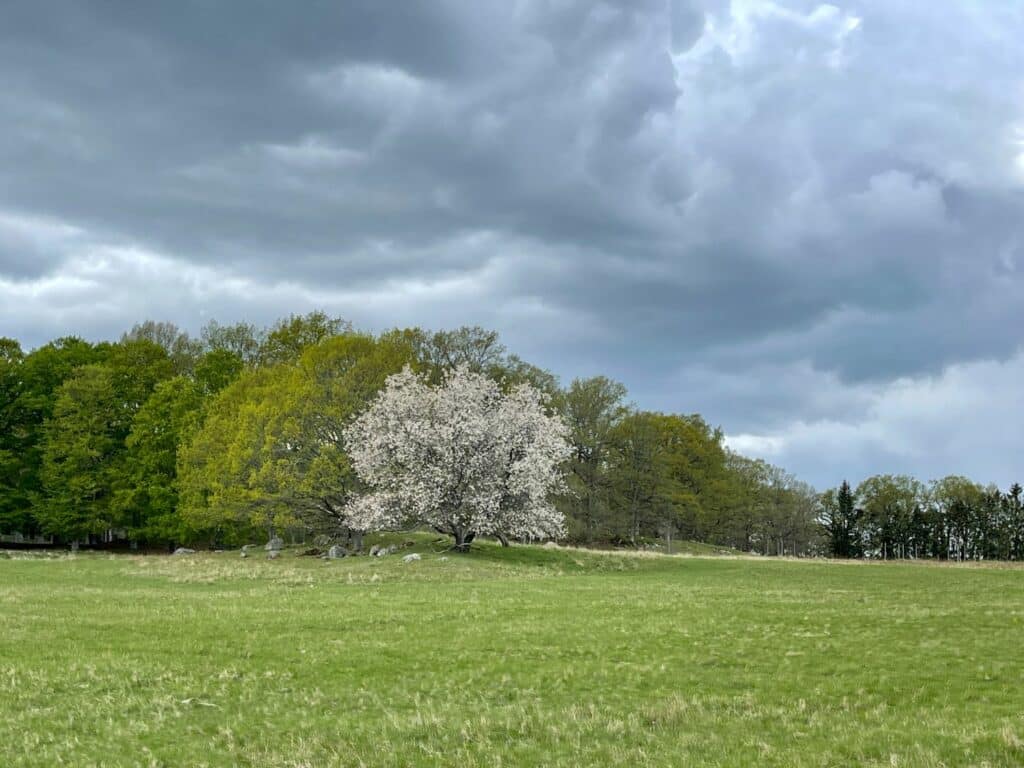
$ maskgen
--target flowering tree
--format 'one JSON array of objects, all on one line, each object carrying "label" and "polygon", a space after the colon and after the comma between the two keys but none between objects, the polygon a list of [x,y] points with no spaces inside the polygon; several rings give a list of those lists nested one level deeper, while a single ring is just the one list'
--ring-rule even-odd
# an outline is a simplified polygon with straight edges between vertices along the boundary
[{"label": "flowering tree", "polygon": [[358,476],[372,491],[351,501],[347,509],[350,526],[366,531],[425,524],[454,537],[456,549],[465,550],[476,535],[494,535],[507,544],[507,537],[556,537],[564,534],[564,519],[548,499],[551,494],[562,489],[561,465],[568,457],[567,428],[558,416],[545,413],[543,394],[525,384],[504,393],[495,381],[462,366],[449,373],[441,385],[433,387],[408,368],[392,376],[371,406],[345,429],[345,443]]}]

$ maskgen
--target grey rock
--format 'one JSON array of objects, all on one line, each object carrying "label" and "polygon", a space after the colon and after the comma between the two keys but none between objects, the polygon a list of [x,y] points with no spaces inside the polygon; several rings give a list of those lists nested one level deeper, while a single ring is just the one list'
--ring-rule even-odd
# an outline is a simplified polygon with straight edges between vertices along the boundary
[{"label": "grey rock", "polygon": [[338,559],[346,557],[348,554],[347,550],[342,546],[335,544],[328,549],[327,554],[328,559]]},{"label": "grey rock", "polygon": [[195,554],[196,550],[190,548],[180,547],[175,549],[173,553],[175,555],[188,555]]},{"label": "grey rock", "polygon": [[284,540],[277,536],[273,536],[268,542],[265,546],[264,549],[268,551],[278,551],[284,548]]},{"label": "grey rock", "polygon": [[249,556],[248,555],[247,551],[243,549],[241,552],[241,558],[246,558]]},{"label": "grey rock", "polygon": [[267,552],[267,560],[271,560],[279,558],[280,554],[280,550],[271,550]]},{"label": "grey rock", "polygon": [[410,553],[402,558],[403,563],[409,563],[421,560],[421,555],[417,553]]}]

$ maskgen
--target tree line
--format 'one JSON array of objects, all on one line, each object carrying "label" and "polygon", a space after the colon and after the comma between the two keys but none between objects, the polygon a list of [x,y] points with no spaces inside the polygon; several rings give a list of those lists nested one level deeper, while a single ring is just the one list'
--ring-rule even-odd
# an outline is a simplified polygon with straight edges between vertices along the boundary
[{"label": "tree line", "polygon": [[[135,544],[229,546],[263,537],[272,531],[345,537],[358,546],[360,531],[352,529],[352,502],[366,492],[366,453],[361,477],[349,443],[354,422],[369,411],[389,380],[407,369],[428,385],[440,385],[460,368],[479,375],[507,394],[526,384],[564,428],[565,455],[558,454],[561,480],[552,502],[561,519],[559,538],[576,544],[671,548],[677,539],[695,540],[768,555],[833,555],[845,557],[1021,557],[1020,489],[1003,494],[949,478],[925,490],[906,478],[872,478],[853,492],[848,486],[821,494],[782,469],[728,450],[722,431],[697,414],[659,413],[633,407],[624,386],[603,376],[577,379],[563,386],[553,374],[508,352],[495,332],[471,326],[439,332],[407,327],[374,334],[358,332],[342,319],[314,312],[285,318],[268,327],[210,322],[196,338],[167,322],[140,322],[115,342],[91,343],[76,337],[61,338],[27,352],[13,339],[0,339],[0,533],[51,536],[62,542],[124,540]],[[414,508],[421,498],[406,495],[403,503]],[[513,525],[521,538],[534,528]]]},{"label": "tree line", "polygon": [[925,484],[907,475],[880,475],[866,479],[854,490],[846,481],[821,495],[821,519],[830,555],[847,558],[881,558],[885,559],[926,558],[957,560],[1024,560],[1024,499],[1021,486],[1015,483],[1004,492],[994,485],[984,486],[960,476],[950,476]]}]

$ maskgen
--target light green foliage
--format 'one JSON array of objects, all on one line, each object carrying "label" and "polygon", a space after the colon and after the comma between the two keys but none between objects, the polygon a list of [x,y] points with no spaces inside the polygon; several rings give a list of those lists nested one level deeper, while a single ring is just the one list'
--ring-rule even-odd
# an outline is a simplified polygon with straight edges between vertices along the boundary
[{"label": "light green foliage", "polygon": [[399,337],[388,337],[378,340],[366,335],[350,333],[334,337],[307,349],[289,376],[276,409],[268,415],[270,439],[265,442],[264,464],[274,472],[272,485],[278,494],[287,498],[306,524],[329,533],[337,533],[341,527],[341,511],[350,494],[358,488],[358,481],[345,451],[342,430],[373,398],[383,387],[387,377],[415,361],[413,348]]},{"label": "light green foliage", "polygon": [[235,528],[283,526],[300,521],[311,527],[338,532],[341,508],[356,483],[342,444],[341,428],[381,389],[387,376],[413,361],[413,349],[401,335],[390,335],[378,340],[366,335],[346,333],[307,348],[298,361],[247,371],[212,402],[204,423],[181,452],[179,468],[183,502],[182,515],[188,525],[221,541]]},{"label": "light green foliage", "polygon": [[531,547],[480,545],[470,555],[441,557],[424,538],[415,540],[424,560],[406,565],[397,556],[324,562],[287,553],[279,560],[239,559],[237,552],[181,557],[104,557],[0,560],[0,764],[13,768],[104,765],[288,766],[498,766],[762,766],[766,768],[1008,766],[1024,764],[1024,659],[1018,644],[1024,625],[1024,570],[1009,568],[633,556]]},{"label": "light green foliage", "polygon": [[329,316],[321,311],[314,311],[304,315],[291,315],[287,318],[278,321],[266,334],[261,346],[259,362],[263,365],[271,365],[297,360],[304,350],[332,337],[351,332],[351,324],[343,319]]},{"label": "light green foliage", "polygon": [[290,520],[287,510],[272,507],[259,483],[260,456],[265,440],[266,411],[273,407],[281,392],[280,381],[288,375],[285,367],[248,369],[218,394],[207,406],[202,425],[179,447],[177,468],[180,514],[183,526],[215,543],[230,542],[248,537],[255,528],[287,524]]},{"label": "light green foliage", "polygon": [[196,382],[182,375],[157,384],[153,393],[135,416],[125,443],[127,449],[124,474],[115,498],[115,505],[132,538],[153,541],[181,539],[184,533],[177,511],[176,463],[178,447],[184,436],[194,430],[201,421],[204,396]]}]

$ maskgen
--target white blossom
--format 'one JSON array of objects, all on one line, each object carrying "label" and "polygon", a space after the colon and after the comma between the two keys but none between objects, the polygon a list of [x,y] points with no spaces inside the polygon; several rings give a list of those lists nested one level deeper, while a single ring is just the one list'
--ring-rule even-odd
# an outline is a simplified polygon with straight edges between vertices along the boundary
[{"label": "white blossom", "polygon": [[476,535],[545,538],[564,535],[564,518],[551,502],[550,495],[563,489],[562,464],[568,457],[567,427],[557,415],[546,414],[543,394],[526,384],[504,394],[496,382],[463,366],[450,373],[440,386],[432,387],[408,368],[388,378],[386,386],[369,408],[345,429],[345,439],[355,471],[372,492],[352,500],[346,511],[352,528],[375,530],[425,524],[454,536],[458,547]]}]

